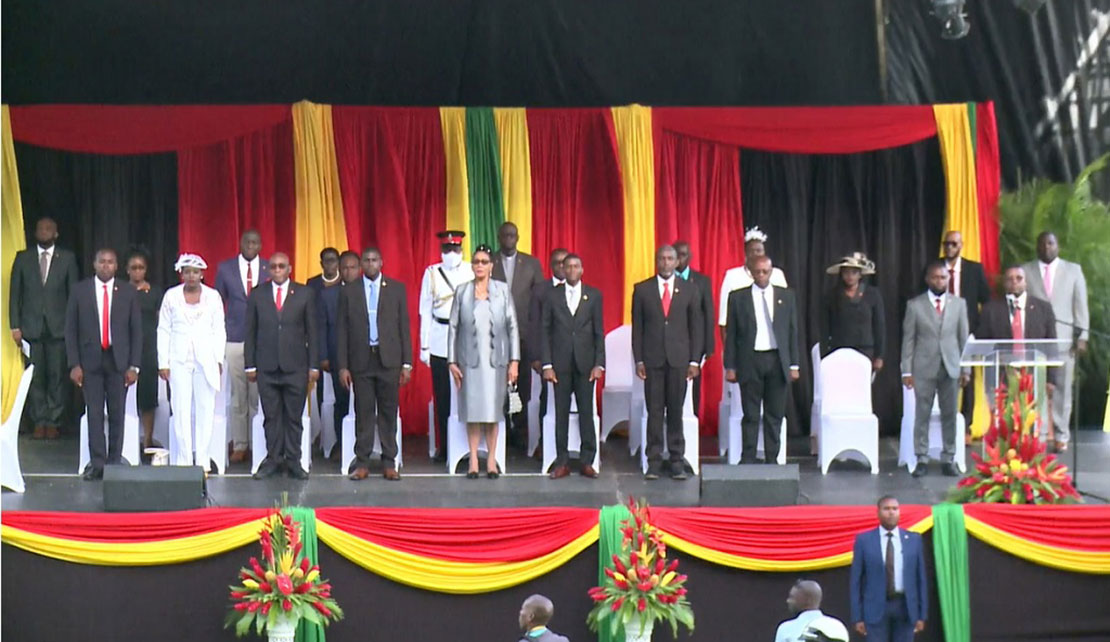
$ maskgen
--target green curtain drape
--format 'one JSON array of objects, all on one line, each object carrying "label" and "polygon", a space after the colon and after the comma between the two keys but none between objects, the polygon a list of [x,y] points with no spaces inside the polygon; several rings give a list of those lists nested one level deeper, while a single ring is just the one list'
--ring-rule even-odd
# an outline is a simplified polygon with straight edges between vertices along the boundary
[{"label": "green curtain drape", "polygon": [[[602,506],[599,517],[599,532],[598,555],[599,564],[598,575],[598,586],[605,581],[605,568],[613,568],[612,556],[620,552],[622,543],[621,526],[622,522],[632,517],[626,505]],[[609,626],[601,626],[598,632],[598,642],[624,642],[623,631],[614,636],[610,634]]]},{"label": "green curtain drape", "polygon": [[482,243],[497,248],[497,232],[504,219],[499,141],[492,107],[466,108],[466,151],[469,194],[471,249]]},{"label": "green curtain drape", "polygon": [[934,522],[932,531],[935,569],[944,637],[947,642],[971,642],[971,634],[967,534],[965,529],[963,505],[947,503],[933,506],[932,510]]},{"label": "green curtain drape", "polygon": [[[301,537],[304,553],[312,565],[319,565],[318,548],[318,541],[316,529],[316,521],[314,509],[305,507],[291,507],[286,509],[301,526]],[[297,642],[326,642],[325,628],[321,625],[312,623],[302,619],[298,625],[296,635]]]}]

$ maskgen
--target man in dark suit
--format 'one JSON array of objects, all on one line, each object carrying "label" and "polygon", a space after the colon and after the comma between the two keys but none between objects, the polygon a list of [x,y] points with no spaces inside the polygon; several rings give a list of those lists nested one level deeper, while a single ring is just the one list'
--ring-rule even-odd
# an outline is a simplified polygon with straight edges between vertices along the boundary
[{"label": "man in dark suit", "polygon": [[364,480],[369,474],[369,465],[376,427],[381,446],[384,479],[396,481],[400,479],[395,463],[398,447],[396,436],[399,388],[410,380],[412,369],[412,349],[406,289],[402,282],[385,277],[381,272],[383,261],[378,248],[366,248],[362,255],[362,278],[344,286],[339,298],[337,333],[337,350],[340,381],[344,388],[354,387],[356,420],[355,469],[350,475],[351,480]]},{"label": "man in dark suit", "polygon": [[794,293],[786,288],[776,288],[770,284],[773,267],[770,257],[764,255],[755,258],[749,267],[753,280],[753,285],[731,292],[729,296],[724,362],[727,382],[739,383],[743,406],[741,463],[755,463],[762,409],[765,461],[770,464],[777,460],[780,444],[780,430],[785,411],[788,383],[799,379],[799,355],[797,333],[797,308]]},{"label": "man in dark suit", "polygon": [[291,266],[288,256],[280,252],[272,255],[269,262],[270,283],[253,289],[247,301],[244,363],[248,380],[257,384],[264,414],[264,426],[268,455],[253,477],[263,479],[277,474],[283,465],[294,479],[306,480],[309,474],[300,465],[302,422],[308,384],[318,379],[319,371],[317,316],[314,294],[310,288],[290,280]]},{"label": "man in dark suit", "polygon": [[[342,420],[348,413],[350,402],[348,389],[341,385],[339,377],[337,329],[339,296],[343,287],[328,287],[321,289],[318,298],[318,308],[320,315],[318,330],[320,338],[321,371],[331,377],[335,396],[334,415],[334,423],[336,446],[332,452],[332,458],[337,460],[341,457],[342,434]],[[341,286],[358,280],[361,275],[360,256],[352,251],[346,251],[340,255],[338,272]]]},{"label": "man in dark suit", "polygon": [[580,451],[581,475],[595,479],[598,474],[592,463],[597,450],[593,417],[594,383],[603,375],[605,363],[605,339],[601,291],[580,282],[583,272],[581,257],[568,253],[563,260],[565,283],[549,290],[544,306],[542,347],[543,377],[554,384],[555,406],[556,459],[550,473],[552,480],[569,476],[568,455],[568,433],[572,393],[577,402],[581,446]]},{"label": "man in dark suit", "polygon": [[247,230],[241,236],[239,254],[220,263],[217,272],[215,288],[222,297],[225,307],[225,322],[227,338],[225,360],[230,382],[230,408],[228,420],[228,438],[232,443],[232,451],[229,462],[246,462],[249,444],[250,425],[258,403],[258,385],[248,381],[245,373],[244,358],[247,303],[249,295],[261,284],[265,282],[268,269],[267,262],[259,256],[261,241],[259,233],[255,230]]},{"label": "man in dark suit", "polygon": [[[698,288],[700,299],[699,307],[705,324],[704,337],[704,354],[701,363],[713,356],[715,346],[714,329],[715,306],[713,300],[712,283],[708,276],[692,269],[690,265],[692,256],[690,246],[687,241],[681,240],[673,243],[678,260],[675,273]],[[700,417],[701,407],[701,371],[693,383],[693,406],[696,415]]]},{"label": "man in dark suit", "polygon": [[684,455],[685,444],[682,426],[682,417],[687,381],[698,376],[700,359],[703,354],[704,326],[699,307],[699,294],[695,288],[676,278],[677,254],[671,245],[663,245],[657,251],[655,257],[657,275],[635,285],[632,297],[632,346],[637,376],[644,381],[648,415],[645,451],[648,463],[645,479],[654,480],[661,475],[664,432],[664,413],[666,417],[666,436],[672,478],[679,480],[686,479]]},{"label": "man in dark suit", "polygon": [[865,531],[856,537],[850,574],[850,600],[851,620],[856,631],[870,642],[912,642],[915,634],[924,630],[928,611],[928,590],[921,535],[899,528],[900,508],[898,500],[891,496],[885,496],[878,501],[879,528]]},{"label": "man in dark suit", "polygon": [[20,349],[25,340],[30,344],[30,361],[35,367],[27,399],[27,411],[34,428],[33,439],[57,439],[64,409],[63,386],[66,369],[66,350],[64,332],[65,314],[71,289],[78,281],[77,261],[72,253],[55,245],[58,235],[56,222],[50,218],[42,218],[36,224],[35,232],[36,246],[17,253],[12,266],[9,296],[9,321],[13,340]]},{"label": "man in dark suit", "polygon": [[[525,364],[539,357],[540,349],[538,345],[533,345],[527,331],[535,322],[531,318],[533,290],[545,282],[541,264],[535,257],[517,250],[519,235],[517,226],[511,222],[504,222],[498,230],[499,251],[493,257],[492,279],[508,283],[511,292],[521,339],[521,354]],[[523,411],[511,417],[511,431],[509,436],[516,447],[523,449],[527,442],[527,413]],[[531,373],[528,368],[522,368],[519,373],[517,385],[521,399],[526,405],[530,398],[531,386]]]},{"label": "man in dark suit", "polygon": [[[115,252],[110,249],[99,249],[94,264],[96,277],[76,283],[68,304],[65,317],[65,345],[71,380],[83,390],[86,408],[90,461],[82,475],[85,480],[102,479],[105,464],[118,464],[122,458],[126,388],[136,382],[141,361],[142,341],[141,315],[136,291],[128,282],[115,280],[118,265]],[[108,413],[108,439],[105,445],[104,420],[105,405]]]},{"label": "man in dark suit", "polygon": [[[1003,282],[1006,295],[1004,299],[990,301],[983,307],[978,326],[975,326],[975,336],[979,339],[1010,340],[1031,339],[1057,339],[1056,319],[1051,304],[1027,293],[1025,271],[1019,264],[1005,268]],[[1061,368],[1048,368],[1048,385],[1051,393],[1062,376]],[[992,371],[987,377],[988,399],[993,397],[994,376]]]},{"label": "man in dark suit", "polygon": [[[983,267],[980,263],[961,257],[963,245],[961,232],[952,230],[946,233],[942,247],[949,274],[949,293],[964,299],[966,303],[969,326],[973,333],[979,326],[980,309],[990,301],[991,293]],[[964,389],[961,411],[969,428],[972,424],[974,411],[975,395],[974,385]]]}]

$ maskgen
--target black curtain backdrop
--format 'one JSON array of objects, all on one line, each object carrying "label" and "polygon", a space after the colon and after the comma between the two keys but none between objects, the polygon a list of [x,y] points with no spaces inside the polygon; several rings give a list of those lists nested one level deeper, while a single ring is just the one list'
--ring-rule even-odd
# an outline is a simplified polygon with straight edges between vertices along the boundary
[{"label": "black curtain backdrop", "polygon": [[136,3],[131,1],[9,0],[2,4],[2,92],[7,103],[232,103],[293,102],[304,98],[327,103],[402,105],[607,106],[636,102],[659,105],[810,104],[877,103],[880,99],[874,0],[845,0],[794,5],[776,0],[704,0],[687,4],[663,0],[423,0],[393,1],[244,0],[220,3]]},{"label": "black curtain backdrop", "polygon": [[757,225],[770,236],[766,248],[774,263],[783,269],[791,288],[799,293],[800,346],[803,352],[802,380],[793,387],[791,426],[808,425],[812,393],[811,346],[818,341],[825,296],[837,284],[837,277],[825,274],[825,268],[852,251],[864,251],[876,264],[876,275],[865,280],[880,289],[885,305],[887,332],[883,369],[872,388],[873,406],[884,434],[899,434],[902,407],[900,375],[901,330],[906,300],[924,291],[923,270],[928,261],[937,257],[945,216],[945,184],[938,141],[934,138],[904,147],[853,155],[794,155],[741,150],[741,183],[745,227]]},{"label": "black curtain backdrop", "polygon": [[124,262],[133,245],[143,245],[152,256],[147,278],[153,283],[164,286],[177,284],[172,269],[178,251],[177,163],[175,154],[116,156],[70,153],[17,143],[15,147],[28,245],[32,244],[35,223],[40,217],[49,216],[57,220],[59,231],[58,245],[74,251],[83,277],[91,275],[96,250],[101,247],[114,248],[119,256],[121,278],[126,278]]}]

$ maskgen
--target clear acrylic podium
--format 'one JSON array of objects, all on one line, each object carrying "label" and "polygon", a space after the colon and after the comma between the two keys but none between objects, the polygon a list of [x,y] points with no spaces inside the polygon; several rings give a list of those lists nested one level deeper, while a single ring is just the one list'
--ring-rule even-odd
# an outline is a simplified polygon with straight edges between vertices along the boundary
[{"label": "clear acrylic podium", "polygon": [[1025,339],[1019,340],[969,339],[961,356],[961,367],[984,368],[984,381],[991,411],[994,410],[995,392],[1000,384],[1006,381],[1006,368],[1032,369],[1034,384],[1034,396],[1039,416],[1048,417],[1046,388],[1048,368],[1063,366],[1073,343],[1068,339]]}]

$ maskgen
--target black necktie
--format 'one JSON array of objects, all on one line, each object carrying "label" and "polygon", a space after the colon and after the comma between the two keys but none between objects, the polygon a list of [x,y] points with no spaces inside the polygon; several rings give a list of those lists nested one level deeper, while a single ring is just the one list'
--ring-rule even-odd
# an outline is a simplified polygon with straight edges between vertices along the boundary
[{"label": "black necktie", "polygon": [[888,598],[892,597],[896,594],[895,575],[895,565],[893,543],[893,533],[888,531],[886,535],[887,539],[885,557],[886,590]]}]

